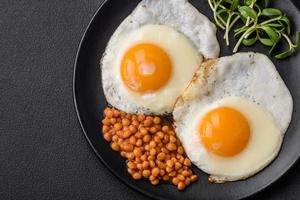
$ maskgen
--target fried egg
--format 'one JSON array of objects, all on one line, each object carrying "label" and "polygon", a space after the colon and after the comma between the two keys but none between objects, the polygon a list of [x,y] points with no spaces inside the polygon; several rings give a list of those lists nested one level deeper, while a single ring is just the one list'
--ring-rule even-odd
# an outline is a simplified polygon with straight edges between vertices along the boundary
[{"label": "fried egg", "polygon": [[136,8],[121,24],[112,36],[108,44],[101,62],[103,90],[107,100],[111,105],[121,110],[129,113],[148,114],[164,114],[171,113],[178,96],[180,96],[191,80],[195,72],[205,58],[217,58],[219,54],[219,46],[216,36],[216,26],[212,23],[186,0],[143,0]]},{"label": "fried egg", "polygon": [[213,182],[220,183],[227,181],[234,181],[248,178],[261,170],[265,167],[275,158],[279,151],[283,140],[284,135],[288,127],[292,116],[293,102],[291,95],[272,62],[263,54],[248,52],[250,53],[240,53],[230,56],[208,61],[203,64],[196,73],[191,83],[176,103],[173,113],[176,129],[176,133],[183,145],[189,158],[199,168],[210,175],[209,180]]}]

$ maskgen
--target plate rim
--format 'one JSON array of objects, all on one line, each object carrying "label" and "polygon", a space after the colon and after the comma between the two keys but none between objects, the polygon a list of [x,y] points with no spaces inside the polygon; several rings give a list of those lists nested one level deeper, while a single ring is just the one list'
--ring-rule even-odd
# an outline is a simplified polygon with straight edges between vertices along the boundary
[{"label": "plate rim", "polygon": [[[116,173],[114,171],[107,163],[98,152],[94,146],[87,133],[81,119],[79,111],[77,102],[76,87],[76,75],[78,62],[81,50],[84,43],[87,37],[87,34],[91,26],[94,22],[96,18],[104,7],[110,0],[103,0],[99,7],[97,8],[89,22],[86,26],[83,34],[81,38],[76,52],[75,61],[73,67],[72,87],[72,91],[73,101],[76,113],[77,119],[80,125],[82,132],[90,147],[98,158],[108,171],[112,174],[121,182],[126,185],[129,189],[133,189],[140,194],[154,199],[158,199],[167,200],[167,198],[161,197],[146,191],[129,183],[124,177],[122,177]],[[293,162],[289,163],[286,168],[286,170],[284,170],[280,173],[275,176],[274,180],[264,185],[259,189],[255,191],[242,196],[240,199],[244,199],[247,198],[252,197],[263,192],[269,188],[283,178],[286,173],[291,170],[291,169],[300,159],[300,154],[298,154]],[[289,0],[298,11],[300,13],[300,9],[294,2],[294,0]]]}]

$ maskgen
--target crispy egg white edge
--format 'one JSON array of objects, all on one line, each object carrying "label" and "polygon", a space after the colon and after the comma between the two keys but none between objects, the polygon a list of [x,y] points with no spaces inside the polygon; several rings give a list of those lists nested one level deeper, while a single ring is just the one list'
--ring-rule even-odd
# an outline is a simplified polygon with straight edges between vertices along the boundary
[{"label": "crispy egg white edge", "polygon": [[[111,63],[111,61],[117,53],[118,49],[109,48],[116,45],[120,41],[124,39],[133,31],[144,25],[151,24],[160,24],[169,26],[182,33],[191,40],[196,49],[206,58],[214,58],[218,57],[220,49],[216,36],[216,28],[214,24],[210,22],[208,18],[202,14],[186,0],[171,0],[167,1],[161,0],[143,0],[136,8],[120,25],[114,33],[107,46],[100,63],[102,70],[102,84],[106,98],[109,94],[117,94],[116,89],[113,87],[114,83],[105,82],[103,81],[108,79],[112,80],[114,75],[105,73],[105,66],[109,67],[108,63]],[[142,106],[137,106],[132,103],[128,102],[128,105],[120,105],[119,102],[122,101],[122,97],[118,96],[116,100],[110,100],[109,103],[114,106],[116,106],[122,110],[129,110],[126,108],[131,107],[131,110],[136,110],[135,113],[152,114],[166,114],[171,112],[170,109],[159,112],[154,112]],[[181,15],[177,13],[185,13],[185,16]],[[184,27],[180,25],[184,23]],[[191,24],[194,27],[191,29]],[[196,26],[193,24],[199,24]],[[194,35],[198,35],[195,38]],[[208,40],[210,44],[207,44]],[[197,37],[199,35],[202,37]]]},{"label": "crispy egg white edge", "polygon": [[[196,72],[192,81],[183,94],[177,101],[174,108],[173,114],[175,122],[176,132],[179,138],[184,137],[179,134],[183,131],[181,130],[187,123],[186,118],[194,109],[192,105],[200,101],[213,102],[213,100],[233,96],[238,96],[252,100],[255,103],[264,107],[271,114],[283,137],[288,127],[292,117],[293,103],[292,97],[288,89],[276,69],[274,65],[267,56],[257,53],[250,52],[246,53],[240,53],[230,56],[208,61],[202,64],[198,71]],[[232,91],[226,91],[222,94],[214,94],[215,87],[226,84],[226,80],[223,79],[228,77],[226,74],[233,77],[239,77],[241,72],[246,78],[239,86],[236,82],[236,90]],[[265,167],[275,158],[279,151],[281,145],[279,145],[277,149],[274,150],[274,154],[270,156],[263,166],[261,166],[255,170],[246,177],[227,177],[219,175],[211,175],[210,180],[217,182],[233,181],[242,178],[246,178],[257,173]],[[249,84],[257,83],[257,81],[263,81],[257,87],[253,87],[256,91],[244,89]],[[273,100],[273,101],[269,103],[268,98],[271,94]],[[247,94],[255,92],[256,98]],[[250,78],[254,76],[259,76],[254,80]],[[270,94],[267,98],[266,94]],[[217,95],[221,95],[217,99]],[[190,158],[188,151],[187,154]],[[240,72],[235,72],[240,70]]]}]

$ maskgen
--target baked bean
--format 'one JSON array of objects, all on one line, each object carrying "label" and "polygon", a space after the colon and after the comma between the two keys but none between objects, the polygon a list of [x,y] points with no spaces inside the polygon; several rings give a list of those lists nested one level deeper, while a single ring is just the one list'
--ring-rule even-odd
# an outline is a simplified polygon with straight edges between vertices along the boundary
[{"label": "baked bean", "polygon": [[131,136],[132,133],[128,130],[127,130],[123,132],[123,138],[127,138]]},{"label": "baked bean", "polygon": [[189,159],[185,158],[184,161],[184,165],[189,167],[190,165],[191,167],[191,161]]},{"label": "baked bean", "polygon": [[181,146],[180,145],[177,149],[177,153],[181,155],[184,154],[184,148]]},{"label": "baked bean", "polygon": [[132,125],[139,127],[137,126],[139,126],[139,122],[136,120],[132,120]]},{"label": "baked bean", "polygon": [[173,171],[173,168],[169,167],[166,167],[166,171],[169,173]]},{"label": "baked bean", "polygon": [[149,146],[151,148],[155,148],[156,146],[156,142],[154,141],[150,141]]},{"label": "baked bean", "polygon": [[161,151],[166,154],[168,155],[169,154],[169,150],[163,147],[162,149],[161,147]]},{"label": "baked bean", "polygon": [[135,137],[140,139],[143,138],[144,134],[138,131],[138,132],[135,133]]},{"label": "baked bean", "polygon": [[157,143],[161,143],[161,138],[160,140],[159,136],[155,135],[157,136],[154,136],[154,141]]},{"label": "baked bean", "polygon": [[143,142],[147,143],[150,142],[151,138],[151,136],[149,135],[145,135],[143,138]]},{"label": "baked bean", "polygon": [[175,168],[174,166],[175,170],[179,170],[182,166],[182,164],[178,162],[175,163]]},{"label": "baked bean", "polygon": [[154,179],[156,180],[150,181],[152,185],[158,185],[159,183],[159,179]]},{"label": "baked bean", "polygon": [[180,173],[177,177],[180,181],[184,181],[185,179],[185,177],[181,174]]},{"label": "baked bean", "polygon": [[122,151],[121,151],[120,155],[123,157],[126,157],[126,152]]},{"label": "baked bean", "polygon": [[148,119],[147,118],[144,122],[144,126],[148,127],[151,126],[152,122],[152,120]]},{"label": "baked bean", "polygon": [[157,177],[159,175],[160,171],[158,167],[154,167],[156,168],[153,168],[151,172],[152,176]]},{"label": "baked bean", "polygon": [[142,146],[143,142],[141,139],[137,139],[136,143],[136,147],[137,145],[138,147]]},{"label": "baked bean", "polygon": [[178,140],[174,137],[176,136],[170,135],[169,137],[169,141],[173,143],[174,143]]},{"label": "baked bean", "polygon": [[140,132],[144,135],[148,134],[148,130],[146,128],[142,127],[139,129],[139,133]]},{"label": "baked bean", "polygon": [[136,165],[137,169],[142,170],[143,168],[142,164],[140,163],[139,163]]},{"label": "baked bean", "polygon": [[172,183],[175,185],[179,185],[177,184],[181,181],[176,177],[175,176],[172,180]]},{"label": "baked bean", "polygon": [[113,135],[112,137],[112,141],[115,142],[117,142],[119,138],[118,137],[117,135]]},{"label": "baked bean", "polygon": [[142,122],[145,118],[145,116],[143,115],[139,115],[138,117],[138,121]]},{"label": "baked bean", "polygon": [[155,125],[156,124],[160,124],[161,121],[159,117],[154,117],[153,121]]},{"label": "baked bean", "polygon": [[157,158],[159,161],[163,161],[164,160],[166,156],[165,153],[162,152],[157,155]]},{"label": "baked bean", "polygon": [[132,175],[133,179],[138,180],[140,180],[142,177],[141,173],[137,172]]},{"label": "baked bean", "polygon": [[166,167],[166,165],[162,162],[158,161],[156,162],[158,167],[161,169],[165,169]]},{"label": "baked bean", "polygon": [[156,151],[153,147],[151,150],[150,148],[150,155],[155,156],[156,155]]},{"label": "baked bean", "polygon": [[148,158],[149,161],[154,161],[155,160],[155,156],[153,155],[149,155]]},{"label": "baked bean", "polygon": [[135,125],[131,125],[130,124],[129,129],[131,132],[131,133],[135,134],[137,131],[137,129]]},{"label": "baked bean", "polygon": [[190,173],[186,170],[185,169],[182,173],[182,175],[184,175],[186,177],[190,176]]},{"label": "baked bean", "polygon": [[162,127],[161,126],[160,124],[155,124],[154,126],[158,132],[159,131],[160,131]]},{"label": "baked bean", "polygon": [[166,133],[168,133],[169,129],[170,130],[168,126],[166,126],[166,125],[162,127],[162,131]]},{"label": "baked bean", "polygon": [[110,122],[113,126],[117,121],[116,118],[110,118]]},{"label": "baked bean", "polygon": [[166,146],[168,150],[172,151],[176,150],[177,147],[176,146],[174,143],[168,143]]},{"label": "baked bean", "polygon": [[108,110],[106,111],[105,109],[104,113],[105,111],[105,116],[108,118],[112,118],[113,116],[114,115],[112,110]]},{"label": "baked bean", "polygon": [[136,143],[136,137],[135,136],[131,136],[129,139],[129,143],[133,145],[137,144]]},{"label": "baked bean", "polygon": [[102,127],[102,132],[105,133],[109,132],[110,128],[108,127],[110,126],[104,125]]},{"label": "baked bean", "polygon": [[173,160],[168,160],[166,163],[168,167],[172,168],[174,165],[175,164]]},{"label": "baked bean", "polygon": [[165,134],[167,135],[164,135],[164,140],[162,140],[166,143],[170,142],[169,141],[169,135]]},{"label": "baked bean", "polygon": [[[161,139],[165,138],[164,137],[164,133],[160,131],[158,133],[157,131],[157,136]],[[176,138],[175,137],[175,139],[176,139]]]},{"label": "baked bean", "polygon": [[178,172],[175,171],[170,172],[168,175],[170,176],[168,177],[172,177],[176,176],[176,173]]},{"label": "baked bean", "polygon": [[111,145],[111,148],[115,151],[120,151],[120,147],[117,143],[113,142]]},{"label": "baked bean", "polygon": [[168,181],[169,180],[169,176],[167,174],[162,177],[162,178],[164,181]]},{"label": "baked bean", "polygon": [[123,126],[122,125],[121,123],[117,123],[113,125],[115,126],[114,127],[116,131],[117,131],[121,130]]},{"label": "baked bean", "polygon": [[136,172],[132,169],[129,168],[127,169],[128,173],[132,175],[132,174]]},{"label": "baked bean", "polygon": [[110,124],[110,119],[106,118],[102,120],[102,124],[106,125],[107,126],[111,125]]},{"label": "baked bean", "polygon": [[129,143],[125,144],[124,144],[122,149],[127,152],[133,151],[133,145]]},{"label": "baked bean", "polygon": [[112,140],[112,135],[109,133],[105,133],[103,136],[106,141],[109,142]]},{"label": "baked bean", "polygon": [[193,182],[194,182],[198,180],[198,179],[197,175],[192,175],[190,178],[192,183]]},{"label": "baked bean", "polygon": [[160,175],[161,177],[165,175],[166,172],[164,171],[166,170],[160,169],[159,177]]},{"label": "baked bean", "polygon": [[143,177],[148,178],[151,174],[150,170],[146,169],[145,171],[144,169],[142,173]]},{"label": "baked bean", "polygon": [[120,112],[118,110],[114,109],[113,111],[114,117],[119,117],[120,116]]},{"label": "baked bean", "polygon": [[169,131],[168,133],[169,135],[173,135],[174,137],[175,133],[174,131]]},{"label": "baked bean", "polygon": [[134,155],[137,157],[141,157],[142,156],[142,152],[140,148],[135,148],[133,151]]},{"label": "baked bean", "polygon": [[126,154],[126,158],[129,160],[133,160],[135,156],[133,153],[134,152],[127,152]]},{"label": "baked bean", "polygon": [[130,120],[126,118],[123,118],[122,121],[122,125],[125,126],[129,126],[130,124]]},{"label": "baked bean", "polygon": [[179,182],[177,186],[178,190],[184,190],[186,186],[183,182]]},{"label": "baked bean", "polygon": [[146,144],[144,147],[146,151],[149,151],[150,148],[149,144]]},{"label": "baked bean", "polygon": [[150,165],[148,161],[143,161],[142,165],[143,169],[147,169],[149,166]]},{"label": "baked bean", "polygon": [[150,133],[155,134],[157,131],[156,127],[151,127],[150,129]]},{"label": "baked bean", "polygon": [[141,156],[141,160],[143,161],[147,161],[147,155],[145,154]]},{"label": "baked bean", "polygon": [[149,178],[150,181],[152,181],[156,179],[156,177],[152,175],[150,175]]},{"label": "baked bean", "polygon": [[136,169],[136,167],[135,163],[130,161],[130,162],[127,163],[128,168],[131,169]]},{"label": "baked bean", "polygon": [[191,181],[189,177],[186,177],[184,181],[185,185],[188,186],[190,185]]},{"label": "baked bean", "polygon": [[154,168],[155,166],[155,162],[153,160],[149,160],[150,168]]}]

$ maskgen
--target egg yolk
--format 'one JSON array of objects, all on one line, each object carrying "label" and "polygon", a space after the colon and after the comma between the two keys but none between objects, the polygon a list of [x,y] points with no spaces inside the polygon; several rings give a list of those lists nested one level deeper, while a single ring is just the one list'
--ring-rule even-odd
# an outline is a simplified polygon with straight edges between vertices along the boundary
[{"label": "egg yolk", "polygon": [[169,80],[171,76],[172,70],[172,64],[170,59],[166,52],[161,48],[156,45],[147,43],[142,43],[134,46],[129,49],[125,54],[121,62],[121,77],[126,86],[134,92],[143,93],[160,90]]},{"label": "egg yolk", "polygon": [[247,120],[241,113],[234,109],[227,107],[222,107],[213,110],[205,115],[201,122],[199,127],[200,137],[202,142],[207,150],[211,152],[220,156],[227,157],[233,156],[239,154],[247,145],[249,140],[250,134],[250,128]]}]

